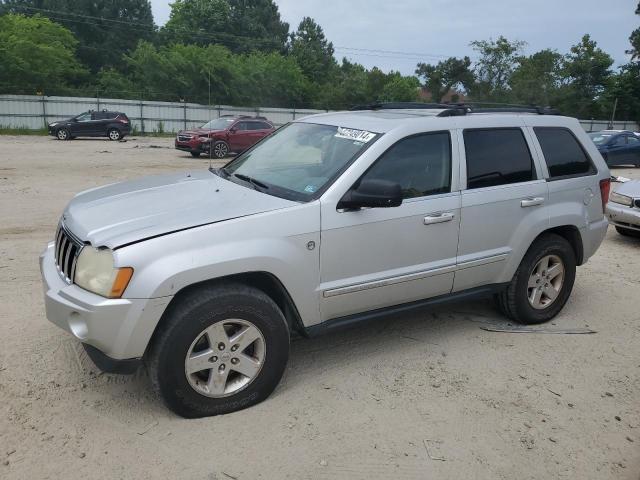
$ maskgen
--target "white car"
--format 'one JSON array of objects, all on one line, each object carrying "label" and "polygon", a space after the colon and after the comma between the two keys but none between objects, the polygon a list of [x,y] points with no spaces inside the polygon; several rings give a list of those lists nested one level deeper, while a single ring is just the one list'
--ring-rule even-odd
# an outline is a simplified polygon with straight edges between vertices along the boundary
[{"label": "white car", "polygon": [[606,209],[606,214],[611,224],[615,226],[616,230],[622,235],[640,238],[640,180],[631,180],[617,177],[618,185],[614,187],[609,198]]}]

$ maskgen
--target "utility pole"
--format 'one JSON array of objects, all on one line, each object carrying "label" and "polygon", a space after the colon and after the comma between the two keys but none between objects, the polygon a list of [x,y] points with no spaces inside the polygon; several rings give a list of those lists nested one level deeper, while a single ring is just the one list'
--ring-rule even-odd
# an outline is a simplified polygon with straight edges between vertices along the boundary
[{"label": "utility pole", "polygon": [[613,125],[615,118],[616,111],[617,109],[618,99],[616,96],[615,100],[612,115],[610,124],[609,128],[612,129],[613,129]]}]

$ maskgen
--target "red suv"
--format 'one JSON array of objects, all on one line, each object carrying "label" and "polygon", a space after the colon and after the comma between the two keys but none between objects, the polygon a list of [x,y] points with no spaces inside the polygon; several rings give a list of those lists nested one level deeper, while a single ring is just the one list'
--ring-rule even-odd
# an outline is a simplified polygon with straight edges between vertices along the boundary
[{"label": "red suv", "polygon": [[211,148],[213,157],[223,158],[230,152],[239,153],[251,147],[261,139],[276,130],[274,125],[264,117],[234,116],[224,116],[207,123],[201,127],[195,129],[179,131],[175,141],[175,149],[190,152],[192,156],[197,157],[204,153],[208,155]]}]

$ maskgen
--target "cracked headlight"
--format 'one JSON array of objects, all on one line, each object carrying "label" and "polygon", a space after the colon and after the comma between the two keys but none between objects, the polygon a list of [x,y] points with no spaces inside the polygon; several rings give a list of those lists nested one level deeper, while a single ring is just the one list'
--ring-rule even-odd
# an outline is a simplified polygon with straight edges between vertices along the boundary
[{"label": "cracked headlight", "polygon": [[129,267],[115,268],[113,253],[110,249],[97,249],[87,245],[82,249],[77,261],[74,278],[74,283],[84,289],[107,298],[120,298],[124,292],[133,274],[133,268]]}]

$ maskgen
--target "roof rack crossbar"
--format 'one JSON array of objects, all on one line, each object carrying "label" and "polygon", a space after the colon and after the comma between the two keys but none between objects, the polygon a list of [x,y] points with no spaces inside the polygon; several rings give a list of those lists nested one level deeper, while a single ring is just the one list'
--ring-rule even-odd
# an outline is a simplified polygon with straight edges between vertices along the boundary
[{"label": "roof rack crossbar", "polygon": [[[438,109],[443,110],[437,115],[441,117],[456,116],[463,116],[472,113],[529,113],[541,115],[561,115],[560,112],[550,107],[544,107],[528,105],[521,105],[477,102],[479,103],[431,103],[409,102],[395,102],[381,103],[380,102],[367,105],[358,105],[351,108],[350,111],[377,110],[387,110],[410,109],[418,110],[427,109]],[[479,105],[491,105],[487,107],[482,107]]]}]

